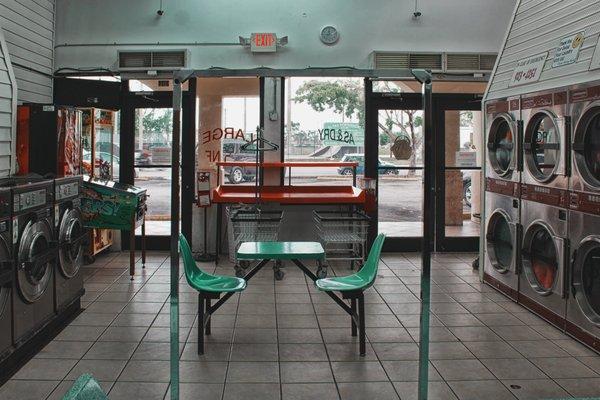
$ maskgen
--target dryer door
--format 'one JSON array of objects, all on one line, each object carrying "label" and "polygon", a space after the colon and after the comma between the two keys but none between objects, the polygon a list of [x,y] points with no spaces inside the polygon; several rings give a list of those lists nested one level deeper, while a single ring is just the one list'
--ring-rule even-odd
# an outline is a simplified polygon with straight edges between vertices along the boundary
[{"label": "dryer door", "polygon": [[508,114],[501,114],[494,119],[490,126],[488,134],[488,140],[487,144],[490,162],[492,167],[497,174],[502,177],[509,177],[516,168],[517,164],[517,158],[518,128],[516,124]]},{"label": "dryer door", "polygon": [[86,233],[81,218],[79,210],[75,209],[67,209],[62,216],[59,228],[59,263],[61,273],[67,278],[72,278],[78,273],[83,263],[84,251],[84,240]]},{"label": "dryer door", "polygon": [[576,167],[583,180],[589,185],[596,189],[600,189],[600,105],[592,108],[585,112],[578,122],[573,142],[573,147]]},{"label": "dryer door", "polygon": [[589,321],[600,326],[600,236],[590,236],[583,240],[578,247],[573,262],[572,269],[573,273],[572,278],[573,294],[582,312]]},{"label": "dryer door", "polygon": [[25,301],[32,303],[36,301],[45,293],[52,278],[52,273],[53,263],[56,257],[56,249],[52,241],[51,227],[45,221],[30,221],[24,229],[19,242],[18,255],[18,266],[17,281],[20,294]]},{"label": "dryer door", "polygon": [[6,313],[10,313],[9,305],[11,285],[12,285],[13,267],[12,260],[10,254],[9,247],[10,243],[7,243],[0,235],[0,318]]},{"label": "dryer door", "polygon": [[549,112],[544,111],[540,111],[531,117],[525,131],[524,142],[525,163],[528,170],[535,179],[540,182],[547,182],[553,179],[557,175],[566,175],[565,148],[566,147],[568,130],[568,118],[557,118]]},{"label": "dryer door", "polygon": [[564,249],[558,246],[559,242],[548,226],[542,221],[536,221],[530,225],[524,233],[522,253],[524,271],[530,286],[539,294],[545,296],[556,292],[562,295],[561,275],[562,259],[564,255]]},{"label": "dryer door", "polygon": [[516,239],[518,230],[518,226],[513,222],[505,211],[500,209],[493,212],[488,222],[486,235],[487,249],[491,263],[496,270],[501,273],[507,273],[510,271],[517,272],[515,268],[516,250]]}]

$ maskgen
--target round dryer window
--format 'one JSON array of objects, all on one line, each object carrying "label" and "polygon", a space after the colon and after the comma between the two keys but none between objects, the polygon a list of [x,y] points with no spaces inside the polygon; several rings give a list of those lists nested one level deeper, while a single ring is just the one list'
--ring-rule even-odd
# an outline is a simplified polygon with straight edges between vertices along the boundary
[{"label": "round dryer window", "polygon": [[525,150],[526,162],[528,169],[536,180],[543,182],[547,181],[553,177],[558,166],[560,155],[560,145],[559,132],[552,116],[541,111],[533,116],[528,125],[525,134]]},{"label": "round dryer window", "polygon": [[513,163],[515,144],[515,135],[512,129],[510,120],[506,117],[502,116],[496,118],[492,123],[488,138],[488,146],[490,161],[495,172],[501,176],[507,176],[511,171]]},{"label": "round dryer window", "polygon": [[589,185],[600,188],[600,106],[593,107],[582,116],[577,126],[574,141],[575,159],[578,170],[582,177]]},{"label": "round dryer window", "polygon": [[35,302],[45,293],[52,278],[52,262],[55,256],[55,249],[52,248],[51,238],[52,238],[51,230],[48,224],[41,221],[28,223],[22,233],[19,244],[17,281],[19,290],[24,300],[31,303]]},{"label": "round dryer window", "polygon": [[500,272],[505,273],[509,271],[513,260],[513,233],[511,230],[508,218],[503,212],[497,211],[492,214],[489,221],[487,233],[487,248],[490,259],[494,268]]},{"label": "round dryer window", "polygon": [[85,233],[82,223],[79,211],[75,209],[69,209],[63,215],[59,228],[59,241],[60,245],[59,256],[59,262],[61,273],[67,278],[72,278],[77,274],[83,262],[84,252],[82,237]]},{"label": "round dryer window", "polygon": [[600,324],[600,238],[588,238],[581,243],[577,251],[573,267],[573,285],[575,289],[575,296],[586,317],[596,324]]},{"label": "round dryer window", "polygon": [[558,254],[553,238],[548,228],[539,223],[535,223],[525,232],[524,245],[523,263],[528,280],[533,289],[542,294],[549,294],[551,291],[557,278],[559,269]]}]

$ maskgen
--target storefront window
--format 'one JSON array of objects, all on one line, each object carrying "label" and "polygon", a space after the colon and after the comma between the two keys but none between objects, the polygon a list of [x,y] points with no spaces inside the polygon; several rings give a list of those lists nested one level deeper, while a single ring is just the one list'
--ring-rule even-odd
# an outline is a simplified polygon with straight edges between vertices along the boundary
[{"label": "storefront window", "polygon": [[[361,78],[305,78],[295,77],[286,79],[286,100],[284,142],[285,161],[320,162],[340,162],[353,161],[358,162],[357,175],[364,174],[364,84]],[[291,181],[293,185],[345,185],[352,184],[352,170],[345,167],[304,167],[291,169]],[[286,183],[289,176],[286,170]]]}]

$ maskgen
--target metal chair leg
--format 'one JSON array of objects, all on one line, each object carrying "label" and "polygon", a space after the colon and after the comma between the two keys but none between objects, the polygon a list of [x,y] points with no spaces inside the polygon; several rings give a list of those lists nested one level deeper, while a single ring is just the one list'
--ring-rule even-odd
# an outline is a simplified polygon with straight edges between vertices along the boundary
[{"label": "metal chair leg", "polygon": [[365,322],[364,301],[364,294],[361,294],[358,300],[358,305],[359,311],[358,309],[359,321],[359,331],[360,353],[361,357],[366,355],[366,342]]},{"label": "metal chair leg", "polygon": [[204,355],[204,297],[199,293],[198,316],[198,344],[197,342],[198,350],[198,355]]},{"label": "metal chair leg", "polygon": [[211,299],[207,298],[205,301],[205,312],[207,316],[207,321],[205,329],[205,333],[206,335],[210,335],[211,333],[211,315],[210,313]]},{"label": "metal chair leg", "polygon": [[356,323],[354,318],[357,314],[357,305],[356,298],[352,298],[351,301],[351,307],[353,315],[351,317],[351,328],[352,336],[355,337],[357,336],[357,328]]}]

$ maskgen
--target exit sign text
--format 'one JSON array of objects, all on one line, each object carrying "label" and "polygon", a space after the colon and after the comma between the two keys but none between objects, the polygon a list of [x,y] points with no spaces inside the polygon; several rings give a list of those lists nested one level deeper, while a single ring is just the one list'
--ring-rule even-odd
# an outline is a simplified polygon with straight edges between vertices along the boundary
[{"label": "exit sign text", "polygon": [[276,34],[272,33],[252,33],[251,38],[251,52],[277,52],[277,39]]}]

